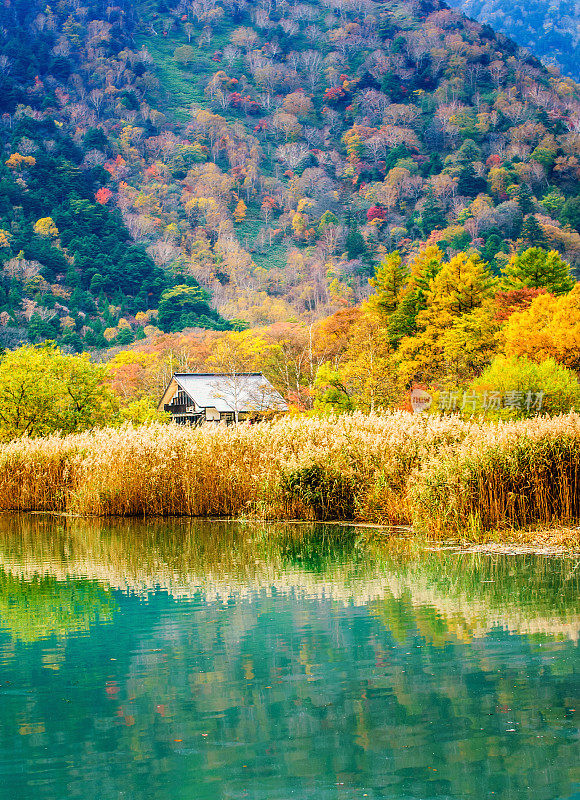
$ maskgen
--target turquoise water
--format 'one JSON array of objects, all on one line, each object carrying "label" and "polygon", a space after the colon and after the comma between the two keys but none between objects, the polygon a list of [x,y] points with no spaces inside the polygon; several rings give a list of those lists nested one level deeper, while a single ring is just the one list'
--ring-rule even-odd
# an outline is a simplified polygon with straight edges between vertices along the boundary
[{"label": "turquoise water", "polygon": [[365,541],[348,528],[165,521],[150,524],[67,521],[38,517],[0,517],[0,797],[12,800],[122,800],[275,800],[481,798],[580,798],[580,658],[580,570],[576,559],[400,551]]}]

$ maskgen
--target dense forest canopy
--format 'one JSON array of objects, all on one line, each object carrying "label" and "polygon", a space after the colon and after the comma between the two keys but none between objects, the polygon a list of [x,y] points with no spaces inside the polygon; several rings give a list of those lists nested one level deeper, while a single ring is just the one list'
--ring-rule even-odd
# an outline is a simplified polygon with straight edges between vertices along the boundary
[{"label": "dense forest canopy", "polygon": [[580,80],[580,7],[577,0],[558,0],[548,3],[538,0],[523,3],[517,0],[453,0],[449,4],[479,21],[490,25],[495,30],[513,38],[520,46],[527,47],[546,64],[555,66],[561,70],[562,74],[570,76],[576,80]]},{"label": "dense forest canopy", "polygon": [[395,252],[410,266],[424,247],[436,247],[449,260],[461,252],[476,254],[495,277],[521,252],[534,247],[556,254],[574,268],[580,260],[580,92],[574,81],[557,75],[505,37],[434,0],[379,3],[363,0],[287,3],[202,0],[139,2],[123,5],[25,2],[17,0],[0,8],[0,142],[0,336],[5,347],[49,338],[72,350],[128,344],[155,332],[199,328],[223,329],[320,319],[365,300],[380,263]]}]

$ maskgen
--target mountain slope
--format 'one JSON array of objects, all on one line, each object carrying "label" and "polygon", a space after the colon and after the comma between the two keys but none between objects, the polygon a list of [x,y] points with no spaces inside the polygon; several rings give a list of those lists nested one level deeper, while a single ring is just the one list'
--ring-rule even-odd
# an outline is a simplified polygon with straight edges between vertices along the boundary
[{"label": "mountain slope", "polygon": [[576,0],[558,0],[548,3],[537,0],[525,3],[512,0],[454,0],[450,4],[479,21],[488,24],[498,31],[514,39],[520,46],[528,48],[545,63],[557,66],[564,75],[568,75],[576,80],[580,80],[580,3]]},{"label": "mountain slope", "polygon": [[[0,9],[4,165],[2,175],[0,258],[3,264],[0,315],[6,340],[28,331],[32,339],[52,334],[78,348],[129,341],[153,322],[167,331],[193,325],[228,327],[223,317],[249,324],[322,315],[363,298],[377,262],[392,249],[411,252],[427,239],[450,252],[474,246],[498,269],[512,249],[533,243],[556,248],[575,264],[580,258],[580,94],[573,81],[557,78],[511,42],[438,2],[378,3],[366,0],[301,3],[291,7],[265,2],[180,2],[172,6],[163,0],[118,7],[60,3],[54,8],[20,2]],[[62,192],[49,182],[55,174],[67,176]]]},{"label": "mountain slope", "polygon": [[[99,20],[97,5],[86,30],[67,13],[55,16],[49,7],[40,12],[26,3],[15,3],[0,10],[2,26],[0,110],[2,114],[0,134],[4,155],[0,165],[0,343],[10,347],[27,337],[33,341],[52,337],[75,351],[87,346],[106,346],[112,338],[127,343],[135,337],[129,322],[121,322],[121,328],[112,335],[120,320],[140,314],[142,323],[148,321],[151,307],[158,308],[163,291],[177,284],[177,276],[167,274],[142,247],[135,245],[118,209],[108,209],[110,174],[103,166],[117,149],[107,137],[108,126],[98,126],[98,113],[107,89],[101,90],[96,75],[91,76],[92,89],[85,85],[87,67],[97,69],[97,59],[84,63],[78,59],[104,25],[119,38],[110,37],[108,53],[100,55],[101,70],[115,68],[114,56],[128,30]],[[226,325],[210,307],[192,278],[189,289],[197,293],[199,315],[206,315],[209,328]],[[116,100],[129,109],[136,101],[129,84]],[[114,9],[105,10],[110,19],[115,17]]]}]

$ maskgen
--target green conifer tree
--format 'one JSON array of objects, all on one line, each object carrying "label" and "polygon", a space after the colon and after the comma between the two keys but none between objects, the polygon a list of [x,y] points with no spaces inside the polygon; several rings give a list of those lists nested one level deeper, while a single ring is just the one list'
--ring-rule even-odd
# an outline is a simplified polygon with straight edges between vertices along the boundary
[{"label": "green conifer tree", "polygon": [[384,259],[376,270],[374,278],[369,279],[369,284],[375,289],[375,293],[368,299],[368,304],[371,309],[378,312],[382,316],[387,317],[395,311],[398,305],[399,297],[407,279],[407,268],[403,265],[399,251],[395,250]]},{"label": "green conifer tree", "polygon": [[425,201],[421,212],[422,224],[422,230],[425,237],[429,236],[433,230],[444,227],[446,222],[444,215],[431,186],[429,186],[427,192]]},{"label": "green conifer tree", "polygon": [[530,191],[526,185],[522,184],[518,189],[517,200],[523,215],[530,214],[533,210],[533,198]]},{"label": "green conifer tree", "polygon": [[351,226],[347,235],[345,244],[347,255],[350,260],[354,260],[365,256],[367,252],[366,243],[356,224]]},{"label": "green conifer tree", "polygon": [[45,329],[44,322],[38,312],[34,312],[30,319],[28,327],[28,337],[31,342],[35,343],[41,341],[44,337]]},{"label": "green conifer tree", "polygon": [[523,224],[520,237],[524,244],[527,248],[540,247],[545,247],[547,244],[547,239],[535,216],[530,214],[525,220]]},{"label": "green conifer tree", "polygon": [[564,223],[568,224],[580,233],[580,196],[570,198],[566,201],[562,210],[561,218]]},{"label": "green conifer tree", "polygon": [[417,315],[427,307],[427,295],[433,280],[441,269],[443,253],[437,246],[429,246],[423,250],[411,261],[410,268],[411,273],[410,278],[401,294],[396,308],[388,318],[387,329],[389,340],[392,346],[396,346],[404,337],[413,335],[417,330]]},{"label": "green conifer tree", "polygon": [[566,293],[574,287],[575,283],[571,273],[570,265],[561,258],[558,252],[554,250],[548,251],[538,247],[532,247],[517,255],[513,256],[508,264],[502,271],[503,276],[502,280],[503,288],[508,290],[523,288],[545,288],[551,293],[556,295]]}]

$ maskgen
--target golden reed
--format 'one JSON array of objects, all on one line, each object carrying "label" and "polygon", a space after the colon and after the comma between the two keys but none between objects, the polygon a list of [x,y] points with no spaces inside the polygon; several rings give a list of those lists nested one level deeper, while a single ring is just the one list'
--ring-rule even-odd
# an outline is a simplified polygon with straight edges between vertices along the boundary
[{"label": "golden reed", "polygon": [[413,525],[432,534],[445,535],[461,530],[565,524],[580,519],[580,417],[576,414],[532,420],[494,423],[397,412],[367,415],[359,413],[329,417],[288,417],[255,425],[184,427],[161,425],[96,430],[76,435],[16,440],[0,447],[0,510],[55,511],[81,515],[176,515],[314,519],[340,518],[396,525]]}]

